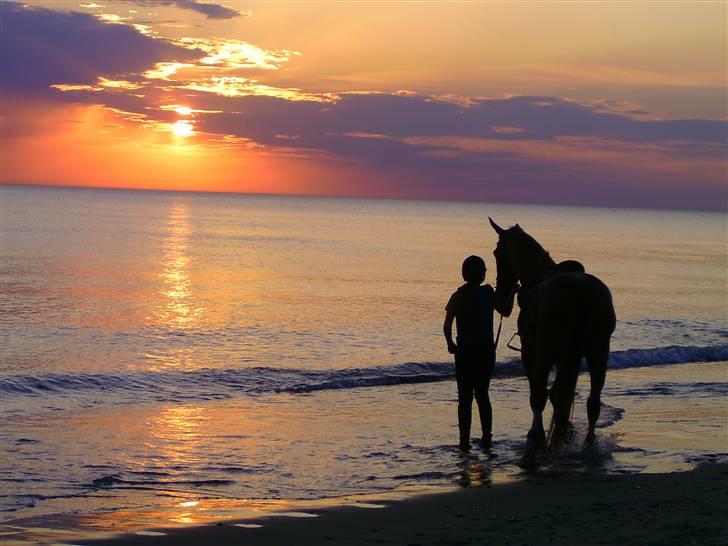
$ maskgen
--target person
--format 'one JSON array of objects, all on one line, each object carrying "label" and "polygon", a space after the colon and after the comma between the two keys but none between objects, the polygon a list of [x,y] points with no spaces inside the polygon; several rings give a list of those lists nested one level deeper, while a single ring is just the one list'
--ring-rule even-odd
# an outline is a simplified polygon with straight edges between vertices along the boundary
[{"label": "person", "polygon": [[[489,284],[483,285],[486,274],[485,260],[478,256],[470,256],[462,263],[462,276],[465,283],[452,294],[446,306],[446,314],[443,329],[449,353],[454,355],[458,396],[459,448],[467,452],[470,448],[470,435],[473,394],[477,402],[482,430],[481,446],[486,449],[490,448],[492,437],[492,409],[488,393],[489,385],[495,361],[495,349],[493,334],[494,290]],[[452,321],[456,322],[457,334],[455,343],[452,337]]]}]

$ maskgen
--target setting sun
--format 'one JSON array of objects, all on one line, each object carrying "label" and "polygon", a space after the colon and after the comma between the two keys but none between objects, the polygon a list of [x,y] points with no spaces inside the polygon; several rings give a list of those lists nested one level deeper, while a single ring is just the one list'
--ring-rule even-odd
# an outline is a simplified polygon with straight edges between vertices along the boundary
[{"label": "setting sun", "polygon": [[171,129],[174,135],[178,137],[188,137],[193,136],[194,132],[192,124],[188,121],[180,120],[175,123],[171,125]]}]

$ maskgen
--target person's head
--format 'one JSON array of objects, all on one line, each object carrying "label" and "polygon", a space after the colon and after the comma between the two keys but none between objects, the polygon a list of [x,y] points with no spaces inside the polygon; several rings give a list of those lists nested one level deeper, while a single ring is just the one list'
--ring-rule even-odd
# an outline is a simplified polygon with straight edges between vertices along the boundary
[{"label": "person's head", "polygon": [[462,265],[462,274],[463,278],[467,283],[476,284],[480,284],[484,281],[486,272],[486,266],[484,260],[478,256],[472,255],[465,259]]}]

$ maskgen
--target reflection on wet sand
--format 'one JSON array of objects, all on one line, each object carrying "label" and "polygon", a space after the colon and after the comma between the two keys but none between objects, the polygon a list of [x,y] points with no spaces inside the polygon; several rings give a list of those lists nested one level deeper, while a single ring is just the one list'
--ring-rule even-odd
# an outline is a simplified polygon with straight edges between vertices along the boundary
[{"label": "reflection on wet sand", "polygon": [[483,487],[492,483],[492,468],[488,463],[481,460],[476,457],[468,456],[461,462],[459,476],[456,482],[463,487]]}]

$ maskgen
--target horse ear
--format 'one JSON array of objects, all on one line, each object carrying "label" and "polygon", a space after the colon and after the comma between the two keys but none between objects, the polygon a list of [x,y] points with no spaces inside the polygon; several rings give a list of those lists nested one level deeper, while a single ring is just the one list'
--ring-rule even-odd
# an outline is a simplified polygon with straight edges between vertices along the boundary
[{"label": "horse ear", "polygon": [[489,217],[489,221],[491,225],[498,235],[500,236],[505,230],[499,226]]}]

